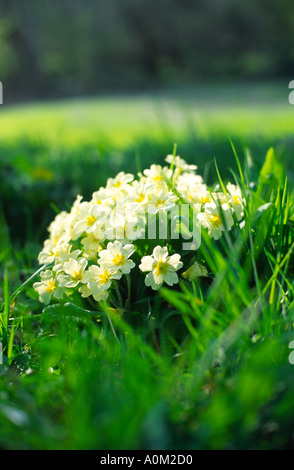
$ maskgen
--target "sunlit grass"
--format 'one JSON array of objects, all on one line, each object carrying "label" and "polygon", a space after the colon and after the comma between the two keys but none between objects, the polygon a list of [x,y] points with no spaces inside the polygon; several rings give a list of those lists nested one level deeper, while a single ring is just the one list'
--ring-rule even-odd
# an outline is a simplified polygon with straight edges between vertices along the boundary
[{"label": "sunlit grass", "polygon": [[93,97],[85,99],[71,99],[47,103],[40,103],[2,108],[0,115],[0,142],[7,142],[24,137],[41,142],[68,148],[102,142],[111,142],[113,148],[124,148],[132,145],[139,138],[161,139],[164,132],[168,132],[178,141],[193,130],[200,139],[207,139],[222,135],[237,135],[244,140],[250,136],[280,138],[292,132],[294,123],[294,112],[288,101],[288,91],[286,82],[277,84],[241,85],[209,87],[201,86],[186,90],[157,91],[126,96],[122,95],[106,97]]}]

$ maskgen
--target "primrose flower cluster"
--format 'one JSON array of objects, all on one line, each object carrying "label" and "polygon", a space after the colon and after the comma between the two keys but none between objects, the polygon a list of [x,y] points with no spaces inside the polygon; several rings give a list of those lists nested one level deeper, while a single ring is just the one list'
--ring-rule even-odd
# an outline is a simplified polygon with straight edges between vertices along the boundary
[{"label": "primrose flower cluster", "polygon": [[[194,239],[187,249],[194,250],[200,247],[201,230],[206,230],[209,235],[217,241],[225,230],[231,230],[236,221],[242,221],[245,203],[239,186],[228,183],[224,191],[216,190],[211,192],[203,181],[202,177],[196,173],[197,166],[187,164],[180,156],[167,155],[166,160],[169,165],[163,166],[154,164],[137,175],[121,172],[114,177],[108,179],[106,185],[93,193],[91,201],[85,201],[78,195],[69,212],[63,211],[58,214],[48,228],[49,235],[38,258],[40,265],[44,265],[39,282],[35,282],[33,287],[38,292],[40,301],[47,304],[54,300],[61,300],[75,291],[84,298],[91,298],[97,302],[106,301],[111,293],[116,292],[123,277],[129,282],[133,271],[136,280],[142,274],[146,286],[154,290],[159,289],[164,283],[171,286],[179,282],[179,270],[184,269],[183,276],[189,279],[208,274],[206,269],[197,263],[185,266],[181,260],[181,254],[176,252],[173,247],[173,240],[180,237],[179,222],[186,222],[188,236]],[[149,252],[148,243],[148,239],[153,240],[152,247]],[[190,232],[191,213],[192,209],[193,228]],[[161,234],[157,235],[158,221],[160,226]]]}]

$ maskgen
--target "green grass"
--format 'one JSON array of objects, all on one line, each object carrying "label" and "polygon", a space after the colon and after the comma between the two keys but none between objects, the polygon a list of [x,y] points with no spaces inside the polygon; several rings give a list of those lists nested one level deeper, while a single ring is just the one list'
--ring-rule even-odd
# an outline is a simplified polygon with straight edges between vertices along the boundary
[{"label": "green grass", "polygon": [[[287,99],[287,89],[272,85],[250,87],[243,85],[238,87],[201,88],[201,93],[191,90],[164,94],[165,110],[155,98],[148,96],[75,101],[3,109],[0,114],[1,154],[0,260],[3,270],[0,292],[0,331],[3,347],[3,362],[0,366],[0,449],[293,449],[293,399],[294,381],[293,366],[289,362],[289,343],[293,338],[294,304],[293,275],[294,209],[291,178],[291,138],[294,116]],[[174,141],[178,143],[178,153],[191,162],[195,162],[211,183],[219,180],[214,163],[215,156],[220,177],[233,180],[230,168],[244,190],[255,183],[248,201],[247,223],[241,235],[230,233],[217,243],[208,237],[203,239],[199,256],[209,268],[211,276],[191,283],[182,281],[179,289],[163,289],[148,301],[144,300],[120,318],[115,310],[94,313],[71,303],[42,308],[32,287],[38,267],[37,258],[49,222],[54,216],[54,206],[69,208],[78,191],[88,197],[108,177],[121,170],[135,171],[139,160],[143,168],[154,162],[162,163],[166,153],[172,153]],[[254,161],[244,158],[244,147],[249,147]],[[273,145],[277,152],[269,152],[264,166],[266,151]],[[234,142],[237,159],[228,137]]]},{"label": "green grass", "polygon": [[294,119],[292,109],[288,101],[288,83],[281,83],[275,84],[263,84],[201,85],[197,88],[161,90],[140,94],[69,100],[46,103],[46,102],[20,106],[15,106],[2,110],[0,116],[1,142],[10,141],[24,137],[52,145],[64,146],[68,149],[105,141],[110,142],[113,148],[127,148],[140,138],[161,139],[164,132],[172,133],[177,139],[191,131],[190,125],[200,139],[213,137],[219,134],[228,135],[238,135],[245,139],[255,136],[280,137],[292,132]]}]

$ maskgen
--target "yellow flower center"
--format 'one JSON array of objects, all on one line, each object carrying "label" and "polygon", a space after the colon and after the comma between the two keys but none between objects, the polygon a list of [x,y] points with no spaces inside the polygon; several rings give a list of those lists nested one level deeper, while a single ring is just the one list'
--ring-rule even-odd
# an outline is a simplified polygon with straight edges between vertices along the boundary
[{"label": "yellow flower center", "polygon": [[136,202],[143,202],[144,198],[145,198],[144,194],[141,193],[137,199],[136,198]]},{"label": "yellow flower center", "polygon": [[233,198],[232,198],[234,202],[236,205],[240,205],[241,204],[240,200],[238,196],[233,196]]},{"label": "yellow flower center", "polygon": [[120,266],[124,264],[125,258],[125,257],[118,253],[112,260],[113,264],[117,265],[115,266]]},{"label": "yellow flower center", "polygon": [[166,275],[168,271],[169,264],[161,260],[159,260],[155,268],[155,273],[157,276],[162,275]]},{"label": "yellow flower center", "polygon": [[82,276],[80,272],[75,271],[72,277],[72,278],[75,282],[79,282],[82,278]]},{"label": "yellow flower center", "polygon": [[89,226],[93,225],[96,221],[96,217],[93,215],[89,216],[88,216],[86,220],[87,220],[87,225]]},{"label": "yellow flower center", "polygon": [[157,175],[153,178],[154,182],[159,182],[163,181],[163,177],[159,175]]},{"label": "yellow flower center", "polygon": [[165,202],[164,200],[158,200],[156,203],[156,207],[159,208],[164,206]]},{"label": "yellow flower center", "polygon": [[188,197],[191,201],[195,201],[195,197],[191,190],[189,190],[188,193]]},{"label": "yellow flower center", "polygon": [[99,275],[100,283],[101,284],[107,284],[109,282],[110,276],[109,272],[105,271],[104,272],[104,273]]},{"label": "yellow flower center", "polygon": [[54,292],[56,287],[56,286],[55,282],[50,280],[49,282],[48,280],[48,288],[47,286],[45,290],[50,293]]},{"label": "yellow flower center", "polygon": [[218,215],[213,215],[210,217],[210,221],[211,223],[214,227],[218,227],[222,225],[222,221],[220,216]]},{"label": "yellow flower center", "polygon": [[122,183],[119,181],[117,181],[114,185],[113,183],[113,187],[117,188],[121,187]]},{"label": "yellow flower center", "polygon": [[59,255],[59,251],[57,249],[53,249],[50,251],[50,255],[54,257],[58,257]]},{"label": "yellow flower center", "polygon": [[203,196],[200,198],[200,202],[203,203],[209,203],[210,202],[210,198],[207,196],[205,197]]}]

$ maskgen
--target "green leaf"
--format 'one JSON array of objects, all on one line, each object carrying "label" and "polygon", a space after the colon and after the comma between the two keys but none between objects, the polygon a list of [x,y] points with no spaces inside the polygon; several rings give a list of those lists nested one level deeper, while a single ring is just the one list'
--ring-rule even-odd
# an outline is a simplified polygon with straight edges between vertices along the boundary
[{"label": "green leaf", "polygon": [[176,216],[178,217],[174,219],[176,220],[175,222],[174,233],[179,234],[183,236],[187,239],[188,239],[192,238],[192,234],[189,229],[189,221],[187,218],[179,216]]},{"label": "green leaf", "polygon": [[285,179],[285,170],[283,165],[277,156],[273,148],[270,148],[267,153],[265,160],[260,172],[259,179],[259,184],[262,185],[270,183],[273,185],[278,185],[283,186]]},{"label": "green leaf", "polygon": [[272,209],[274,208],[274,204],[271,202],[267,203],[266,203],[257,208],[254,219],[255,221],[261,217],[267,211],[271,208]]},{"label": "green leaf", "polygon": [[88,318],[103,314],[103,312],[98,312],[87,310],[69,302],[65,303],[66,304],[59,303],[51,305],[48,306],[43,309],[43,313],[45,314],[57,316],[71,316],[79,318]]}]

